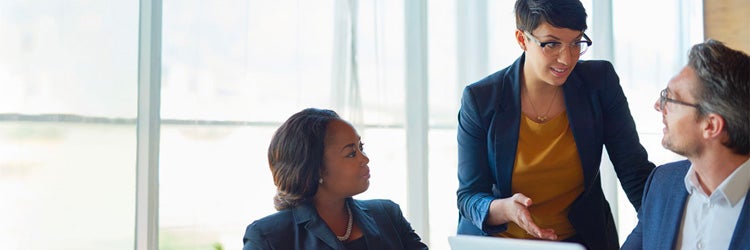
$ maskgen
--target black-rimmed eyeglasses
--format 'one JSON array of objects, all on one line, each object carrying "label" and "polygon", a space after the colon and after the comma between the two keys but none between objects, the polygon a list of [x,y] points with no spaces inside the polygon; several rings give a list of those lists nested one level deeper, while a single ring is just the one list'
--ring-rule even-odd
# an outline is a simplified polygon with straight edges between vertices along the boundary
[{"label": "black-rimmed eyeglasses", "polygon": [[[524,35],[535,43],[539,45],[542,49],[543,54],[551,56],[559,55],[562,51],[565,46],[560,42],[554,41],[546,42],[542,42],[530,33],[528,31],[524,31]],[[583,32],[583,40],[578,41],[568,44],[569,53],[575,53],[579,56],[583,55],[593,43],[589,37]]]},{"label": "black-rimmed eyeglasses", "polygon": [[660,93],[659,106],[659,110],[664,110],[664,108],[667,102],[683,105],[695,108],[699,110],[701,109],[700,105],[698,104],[689,103],[669,98],[668,95],[668,89],[664,88]]}]

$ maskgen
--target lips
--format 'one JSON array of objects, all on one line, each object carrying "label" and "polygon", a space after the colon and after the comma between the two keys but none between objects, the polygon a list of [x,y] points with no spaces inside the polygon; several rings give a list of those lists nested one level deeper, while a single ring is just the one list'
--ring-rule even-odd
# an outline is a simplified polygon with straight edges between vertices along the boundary
[{"label": "lips", "polygon": [[558,77],[564,77],[568,71],[568,69],[567,68],[563,68],[551,67],[550,69],[552,74]]}]

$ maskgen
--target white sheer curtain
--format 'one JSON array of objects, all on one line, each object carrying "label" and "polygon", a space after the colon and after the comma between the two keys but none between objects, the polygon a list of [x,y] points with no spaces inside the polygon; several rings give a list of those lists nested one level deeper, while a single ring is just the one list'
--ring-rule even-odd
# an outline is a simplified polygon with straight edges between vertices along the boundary
[{"label": "white sheer curtain", "polygon": [[363,121],[362,116],[363,111],[358,70],[359,66],[357,60],[358,0],[335,0],[334,20],[333,59],[331,96],[333,100],[333,108],[342,115],[349,117],[350,122],[360,127]]}]

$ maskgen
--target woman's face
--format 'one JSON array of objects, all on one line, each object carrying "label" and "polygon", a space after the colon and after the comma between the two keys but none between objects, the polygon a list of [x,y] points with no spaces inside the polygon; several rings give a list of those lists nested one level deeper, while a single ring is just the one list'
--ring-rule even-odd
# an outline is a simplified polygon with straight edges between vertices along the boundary
[{"label": "woman's face", "polygon": [[363,144],[360,140],[360,137],[355,130],[349,123],[339,120],[333,120],[328,125],[326,137],[324,143],[324,171],[320,174],[323,179],[323,183],[319,185],[319,192],[325,192],[330,193],[336,196],[349,197],[363,192],[367,190],[369,186],[370,171],[368,165],[369,159],[363,151]]},{"label": "woman's face", "polygon": [[[555,27],[546,22],[544,22],[531,32],[516,31],[516,38],[518,43],[526,52],[524,68],[524,77],[526,81],[543,82],[555,86],[560,86],[565,82],[575,66],[580,56],[578,52],[571,49],[568,45],[580,41],[583,35],[583,31]],[[560,50],[549,50],[545,53],[539,43],[558,42]]]}]

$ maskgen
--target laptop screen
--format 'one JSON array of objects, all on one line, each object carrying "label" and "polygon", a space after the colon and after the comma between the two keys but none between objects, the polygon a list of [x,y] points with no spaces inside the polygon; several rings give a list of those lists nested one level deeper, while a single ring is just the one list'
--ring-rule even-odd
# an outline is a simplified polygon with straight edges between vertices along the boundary
[{"label": "laptop screen", "polygon": [[586,250],[582,245],[574,243],[552,241],[538,240],[531,240],[513,239],[496,237],[484,236],[456,235],[454,236],[449,236],[448,240],[452,250],[469,250],[500,249],[529,250],[539,249],[552,250]]}]

